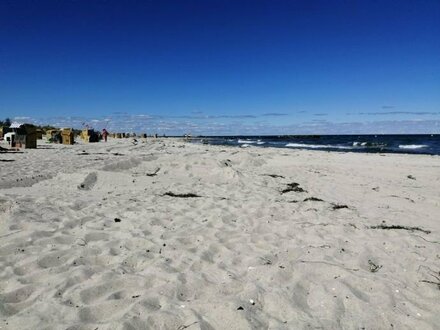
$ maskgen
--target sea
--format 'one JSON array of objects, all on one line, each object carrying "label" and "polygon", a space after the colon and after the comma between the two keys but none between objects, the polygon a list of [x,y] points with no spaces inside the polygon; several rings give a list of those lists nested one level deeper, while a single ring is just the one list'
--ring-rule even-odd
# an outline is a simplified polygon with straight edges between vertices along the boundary
[{"label": "sea", "polygon": [[261,136],[202,136],[191,139],[196,143],[245,147],[269,147],[295,149],[318,150],[345,152],[378,153],[394,153],[417,154],[440,155],[440,134],[428,134],[424,135],[283,135]]}]

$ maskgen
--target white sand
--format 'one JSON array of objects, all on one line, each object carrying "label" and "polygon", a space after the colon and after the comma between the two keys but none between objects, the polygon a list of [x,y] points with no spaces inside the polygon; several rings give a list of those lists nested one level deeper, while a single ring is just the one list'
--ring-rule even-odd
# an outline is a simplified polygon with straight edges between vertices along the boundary
[{"label": "white sand", "polygon": [[[111,140],[107,143],[68,146],[40,145],[47,149],[27,150],[22,153],[0,155],[0,167],[0,329],[338,329],[438,329],[440,322],[440,285],[423,281],[440,282],[440,156],[364,154],[253,148],[245,149],[191,144],[170,139],[131,145],[130,140]],[[414,230],[369,228],[380,224],[418,227],[431,233]],[[298,183],[306,192],[282,192],[291,183]],[[178,194],[198,194],[199,198],[168,197],[167,192]],[[333,209],[334,205],[345,205],[349,208]],[[323,200],[304,200],[311,197]]]}]

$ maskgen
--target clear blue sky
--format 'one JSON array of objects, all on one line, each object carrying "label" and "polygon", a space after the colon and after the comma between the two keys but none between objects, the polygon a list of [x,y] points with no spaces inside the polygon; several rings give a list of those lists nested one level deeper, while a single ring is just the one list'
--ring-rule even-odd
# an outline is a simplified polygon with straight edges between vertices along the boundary
[{"label": "clear blue sky", "polygon": [[197,134],[251,134],[344,133],[359,132],[360,127],[367,133],[425,132],[440,133],[440,1],[311,1],[225,1],[109,1],[37,1],[1,0],[0,8],[0,118],[8,116],[22,121],[45,122],[78,127],[84,122],[100,127],[106,126],[114,130],[156,131],[167,134],[190,132]]}]

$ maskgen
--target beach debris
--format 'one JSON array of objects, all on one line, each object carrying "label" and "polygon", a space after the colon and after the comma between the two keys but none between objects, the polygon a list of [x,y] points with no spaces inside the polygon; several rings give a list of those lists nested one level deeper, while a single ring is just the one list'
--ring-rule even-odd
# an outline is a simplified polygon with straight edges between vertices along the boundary
[{"label": "beach debris", "polygon": [[167,192],[162,195],[164,196],[176,197],[181,198],[198,198],[203,196],[196,195],[198,194],[190,193],[178,194],[171,192]]},{"label": "beach debris", "polygon": [[416,180],[416,178],[414,176],[410,175],[408,175],[407,178],[412,180]]},{"label": "beach debris", "polygon": [[249,302],[251,305],[255,305],[255,301],[252,299],[250,299]]},{"label": "beach debris", "polygon": [[421,280],[420,282],[428,283],[430,284],[434,284],[438,286],[438,287],[440,291],[440,278],[438,282],[426,280]]},{"label": "beach debris", "polygon": [[122,221],[121,220],[120,218],[114,218],[114,222],[118,223]]},{"label": "beach debris", "polygon": [[[187,325],[182,325],[177,328],[177,330],[183,330],[189,328],[189,327],[198,323],[197,321],[196,321],[192,323]],[[183,308],[185,308],[185,306],[183,305],[180,306]]]},{"label": "beach debris", "polygon": [[323,202],[323,200],[319,198],[313,197],[307,197],[309,198],[305,198],[303,201],[305,202],[310,201],[314,201]]},{"label": "beach debris", "polygon": [[237,309],[237,310],[241,310],[240,311],[245,309],[241,306],[240,305]]},{"label": "beach debris", "polygon": [[274,178],[285,178],[284,176],[275,174],[262,174],[262,176],[268,176]]},{"label": "beach debris", "polygon": [[308,247],[313,248],[331,248],[331,246],[327,244],[324,244],[322,245],[317,246],[313,245],[308,245]]},{"label": "beach debris", "polygon": [[437,281],[425,280],[420,280],[420,282],[431,284],[437,285],[437,286],[440,291],[440,271],[438,272],[433,272],[433,270],[431,274],[428,274],[436,280]]},{"label": "beach debris", "polygon": [[156,170],[154,172],[150,173],[146,173],[146,176],[152,177],[157,175],[157,174],[160,170],[160,168],[156,168]]},{"label": "beach debris", "polygon": [[93,173],[89,173],[84,180],[78,187],[78,189],[83,190],[89,190],[96,184],[97,180],[97,173],[95,172],[91,172]]},{"label": "beach debris", "polygon": [[77,238],[76,243],[77,241],[77,245],[81,246],[85,246],[87,245],[87,241],[85,239],[81,238]]},{"label": "beach debris", "polygon": [[430,230],[426,230],[419,227],[413,227],[398,225],[391,225],[379,224],[381,225],[372,226],[368,227],[371,229],[375,229],[392,230],[405,230],[413,232],[414,231],[418,231],[422,232],[426,234],[430,234],[431,232]]},{"label": "beach debris", "polygon": [[382,268],[382,265],[375,264],[373,261],[369,260],[368,259],[369,269],[370,267],[370,272],[374,273],[378,271],[378,270]]},{"label": "beach debris", "polygon": [[264,257],[260,257],[261,261],[262,259],[263,265],[272,265],[272,260],[271,260],[268,258]]},{"label": "beach debris", "polygon": [[286,188],[280,192],[282,193],[280,194],[284,194],[290,192],[308,192],[302,188],[301,188],[299,184],[295,182],[294,182],[292,183],[287,184],[287,188]]},{"label": "beach debris", "polygon": [[[421,236],[414,234],[413,236],[419,237],[420,238],[427,242],[436,244],[440,244],[440,241],[434,241],[428,240]],[[440,259],[440,256],[437,257]]]},{"label": "beach debris", "polygon": [[138,298],[141,296],[139,295],[133,295],[132,297],[133,299]]},{"label": "beach debris", "polygon": [[333,204],[332,207],[333,210],[343,209],[346,208],[348,209],[349,207],[347,205],[341,204]]},{"label": "beach debris", "polygon": [[396,195],[390,195],[390,197],[399,198],[405,199],[411,202],[411,203],[415,203],[416,202],[412,199],[408,197],[403,197]]},{"label": "beach debris", "polygon": [[16,160],[10,159],[0,159],[0,162],[13,162]]},{"label": "beach debris", "polygon": [[[305,221],[307,222],[297,222],[294,224],[303,225],[302,227],[320,226],[321,226],[325,227],[331,224],[329,223],[316,223]],[[312,210],[314,209],[309,209],[306,211]],[[314,210],[316,210],[315,208]]]}]

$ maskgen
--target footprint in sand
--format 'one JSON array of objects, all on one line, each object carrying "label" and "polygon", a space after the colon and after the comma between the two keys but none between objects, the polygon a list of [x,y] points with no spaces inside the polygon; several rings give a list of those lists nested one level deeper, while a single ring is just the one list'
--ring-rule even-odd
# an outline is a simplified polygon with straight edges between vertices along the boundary
[{"label": "footprint in sand", "polygon": [[97,173],[95,172],[91,172],[93,173],[89,173],[84,180],[78,187],[78,189],[83,190],[89,190],[93,188],[97,181]]}]

